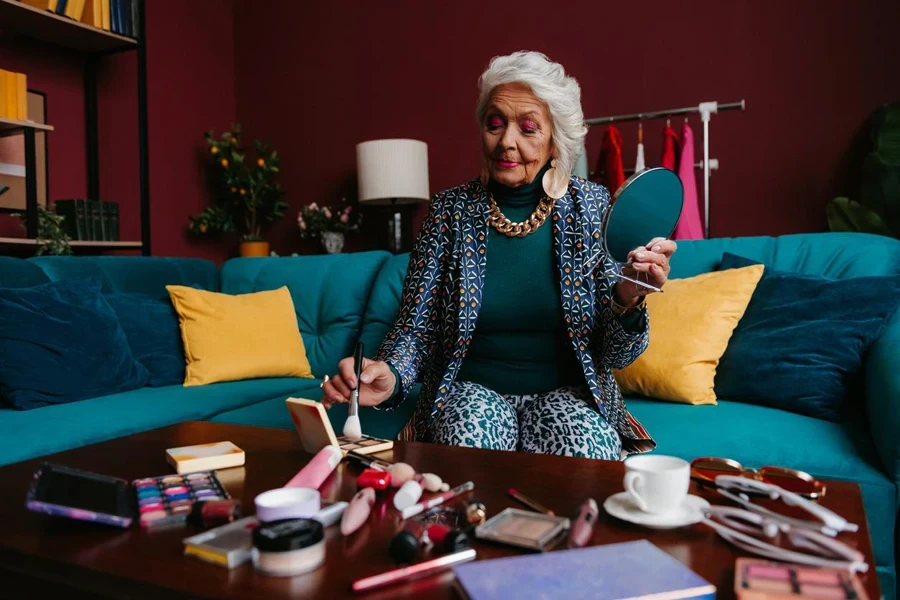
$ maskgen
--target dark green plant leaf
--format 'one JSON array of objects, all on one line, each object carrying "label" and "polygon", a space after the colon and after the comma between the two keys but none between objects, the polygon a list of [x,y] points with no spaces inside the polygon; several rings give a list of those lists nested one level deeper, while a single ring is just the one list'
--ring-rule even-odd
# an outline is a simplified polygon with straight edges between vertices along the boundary
[{"label": "dark green plant leaf", "polygon": [[883,163],[900,168],[900,101],[880,107],[873,117],[873,140],[875,151]]},{"label": "dark green plant leaf", "polygon": [[839,197],[833,199],[826,207],[826,213],[830,230],[837,232],[855,232],[870,233],[894,237],[894,234],[877,213],[858,203],[845,197]]},{"label": "dark green plant leaf", "polygon": [[884,163],[876,153],[872,152],[866,158],[863,164],[860,198],[862,204],[880,215],[889,228],[894,231],[900,232],[900,166],[894,166]]}]

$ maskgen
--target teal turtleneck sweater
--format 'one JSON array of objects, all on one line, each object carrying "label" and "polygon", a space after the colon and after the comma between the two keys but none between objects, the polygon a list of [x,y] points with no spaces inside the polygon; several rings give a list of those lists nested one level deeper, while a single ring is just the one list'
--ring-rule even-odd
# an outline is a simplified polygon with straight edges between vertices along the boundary
[{"label": "teal turtleneck sweater", "polygon": [[[584,383],[584,377],[565,329],[560,297],[559,278],[551,224],[549,219],[536,230],[523,238],[507,236],[490,227],[487,240],[485,280],[480,311],[473,339],[458,375],[457,380],[476,382],[502,394],[531,394],[547,392],[566,385]],[[531,215],[544,193],[541,182],[549,164],[541,170],[530,184],[513,189],[490,179],[488,189],[504,215],[513,222],[523,221]]]},{"label": "teal turtleneck sweater", "polygon": [[[502,394],[524,395],[548,392],[566,385],[580,385],[584,383],[584,376],[566,332],[560,297],[559,276],[550,219],[534,232],[522,238],[507,236],[488,226],[485,279],[481,307],[472,341],[456,380],[476,382]],[[538,174],[530,184],[513,189],[490,179],[488,188],[504,215],[514,222],[523,221],[533,212],[543,194],[541,181],[549,163]],[[643,319],[639,312],[621,318],[622,327],[630,331],[638,331],[643,325]],[[390,367],[396,379],[394,395],[400,392],[399,378],[395,369]]]}]

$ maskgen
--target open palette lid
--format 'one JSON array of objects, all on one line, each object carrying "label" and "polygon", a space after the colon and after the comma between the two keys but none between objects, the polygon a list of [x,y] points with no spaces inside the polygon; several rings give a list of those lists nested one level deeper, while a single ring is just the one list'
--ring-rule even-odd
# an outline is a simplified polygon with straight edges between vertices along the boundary
[{"label": "open palette lid", "polygon": [[344,436],[336,436],[325,408],[320,402],[312,400],[292,397],[285,400],[286,406],[306,452],[314,454],[327,445],[339,446],[344,456],[351,450],[361,454],[372,454],[393,448],[393,441],[364,435],[361,439],[355,442],[348,439]]}]

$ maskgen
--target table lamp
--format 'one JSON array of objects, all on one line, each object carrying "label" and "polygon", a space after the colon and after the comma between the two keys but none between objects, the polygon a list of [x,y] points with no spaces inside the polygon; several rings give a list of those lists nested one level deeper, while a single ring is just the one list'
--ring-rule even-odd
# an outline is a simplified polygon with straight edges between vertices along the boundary
[{"label": "table lamp", "polygon": [[425,142],[409,139],[384,139],[359,143],[356,148],[357,162],[359,202],[371,205],[389,206],[394,210],[388,225],[390,250],[396,254],[401,251],[402,243],[400,206],[426,201],[430,198],[427,147]]}]

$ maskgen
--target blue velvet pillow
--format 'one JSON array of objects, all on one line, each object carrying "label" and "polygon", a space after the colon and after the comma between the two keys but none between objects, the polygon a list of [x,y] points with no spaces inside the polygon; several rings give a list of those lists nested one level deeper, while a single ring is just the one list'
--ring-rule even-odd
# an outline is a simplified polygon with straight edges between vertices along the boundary
[{"label": "blue velvet pillow", "polygon": [[185,357],[178,316],[169,297],[155,297],[147,294],[125,293],[106,294],[106,299],[116,314],[136,360],[146,368],[149,374],[149,386],[158,387],[183,384],[185,377]]},{"label": "blue velvet pillow", "polygon": [[33,287],[16,289],[0,288],[0,394],[6,403],[16,409],[26,410],[122,392],[142,387],[148,382],[148,372],[134,358],[116,315],[101,293],[101,282],[95,278],[46,283]]},{"label": "blue velvet pillow", "polygon": [[[715,381],[715,391],[718,398],[767,406],[831,421],[841,421],[851,380],[860,370],[865,352],[881,334],[887,322],[900,305],[900,276],[866,277],[838,280],[812,275],[772,270],[767,266],[718,366]],[[761,262],[726,253],[718,269],[740,268]]]}]

